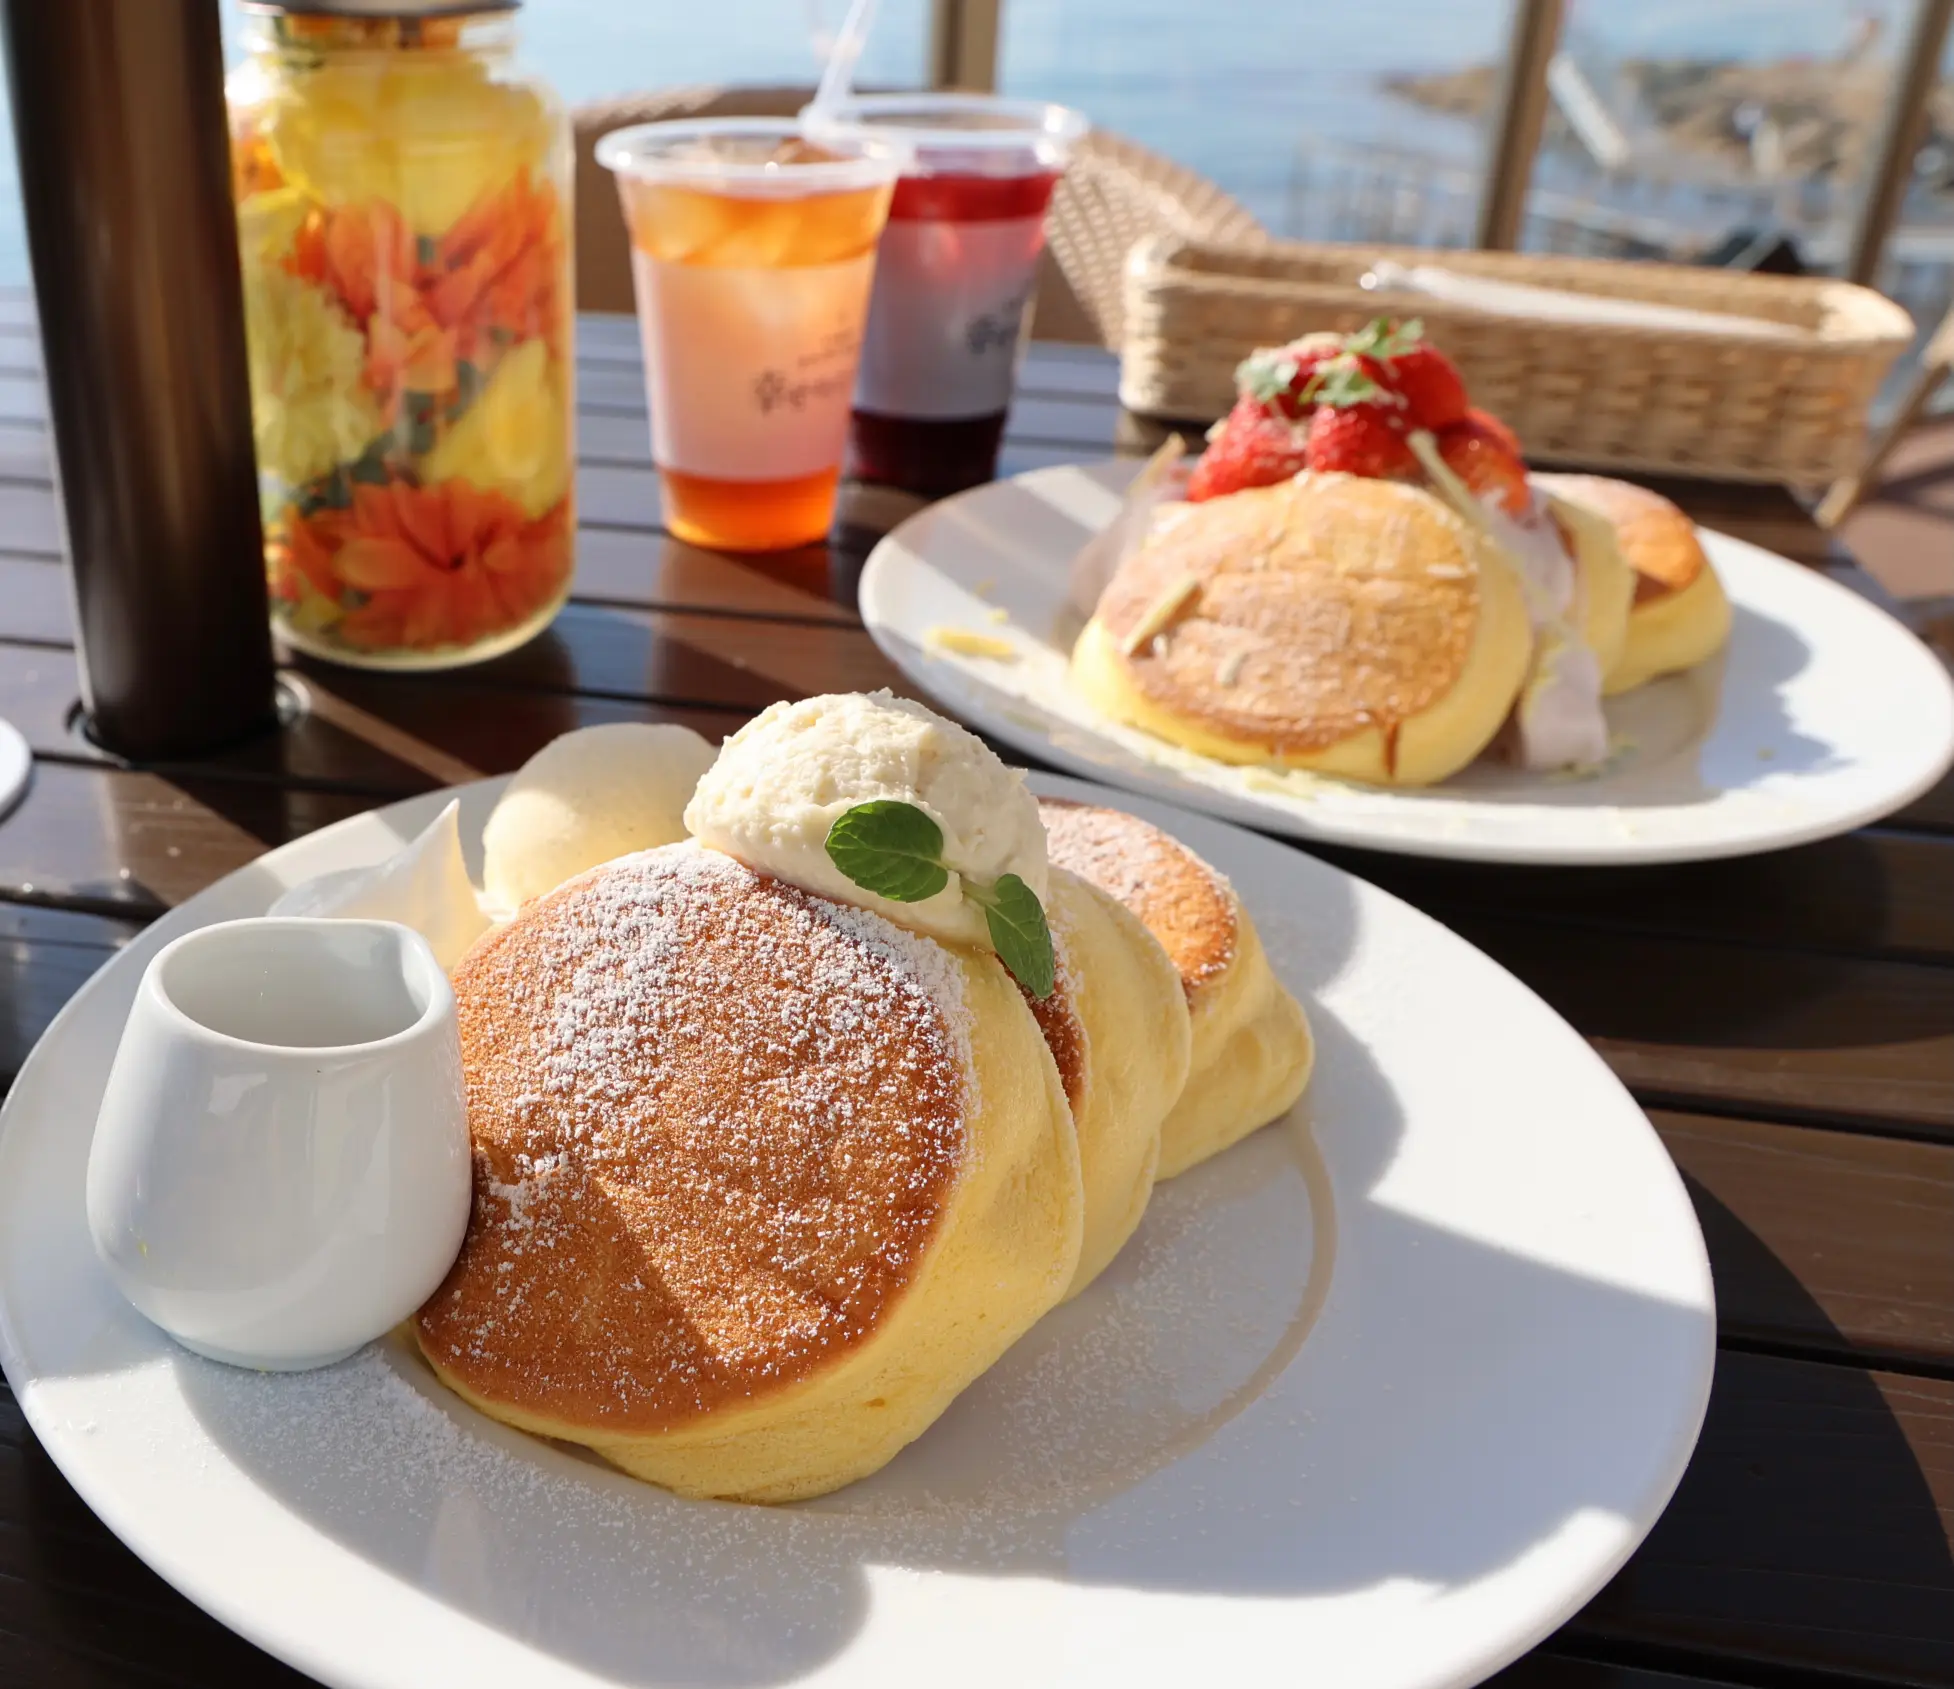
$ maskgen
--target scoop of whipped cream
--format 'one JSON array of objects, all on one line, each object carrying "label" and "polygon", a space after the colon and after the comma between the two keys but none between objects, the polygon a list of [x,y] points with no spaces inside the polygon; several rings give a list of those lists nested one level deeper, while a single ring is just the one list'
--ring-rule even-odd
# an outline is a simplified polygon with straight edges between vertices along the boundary
[{"label": "scoop of whipped cream", "polygon": [[685,836],[683,809],[716,752],[708,741],[685,727],[670,724],[616,723],[583,728],[559,736],[528,760],[510,780],[484,828],[484,890],[491,909],[504,916],[588,869],[626,854],[681,841]]},{"label": "scoop of whipped cream", "polygon": [[458,830],[458,801],[449,802],[434,821],[415,838],[374,867],[336,871],[310,879],[286,891],[270,908],[270,915],[395,921],[419,933],[428,943],[441,967],[448,972],[491,923],[466,872]]},{"label": "scoop of whipped cream", "polygon": [[1485,508],[1489,531],[1519,572],[1535,633],[1534,656],[1511,718],[1509,741],[1516,761],[1526,769],[1542,771],[1599,765],[1608,755],[1608,728],[1602,705],[1602,666],[1579,632],[1581,582],[1577,558],[1558,527],[1537,499],[1525,518],[1516,518],[1490,503]]},{"label": "scoop of whipped cream", "polygon": [[[984,911],[963,894],[964,877],[987,883],[1015,873],[1044,901],[1049,891],[1045,839],[1037,805],[1018,772],[1009,768],[975,736],[920,704],[880,691],[869,694],[829,695],[774,705],[728,739],[685,809],[685,825],[701,843],[819,895],[872,910],[903,926],[941,939],[990,946]],[[836,819],[854,806],[876,800],[904,801],[925,812],[941,830],[949,884],[919,903],[897,903],[857,886],[829,859],[825,842]]]},{"label": "scoop of whipped cream", "polygon": [[1520,766],[1537,772],[1601,764],[1608,752],[1608,728],[1601,701],[1602,673],[1600,661],[1581,635],[1584,584],[1577,552],[1539,496],[1531,496],[1525,515],[1515,517],[1492,499],[1480,499],[1444,462],[1430,433],[1414,430],[1407,442],[1430,476],[1434,491],[1461,515],[1480,524],[1504,554],[1520,579],[1534,635],[1534,650],[1528,673],[1499,743]]}]

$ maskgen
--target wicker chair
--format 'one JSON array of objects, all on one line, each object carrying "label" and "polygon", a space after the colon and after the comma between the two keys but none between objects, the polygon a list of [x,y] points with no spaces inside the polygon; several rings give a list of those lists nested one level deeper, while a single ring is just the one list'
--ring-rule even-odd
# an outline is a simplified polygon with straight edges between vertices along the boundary
[{"label": "wicker chair", "polygon": [[1925,413],[1941,386],[1954,372],[1954,309],[1950,309],[1924,348],[1919,367],[1886,426],[1872,442],[1858,469],[1834,482],[1815,512],[1817,522],[1828,529],[1838,527],[1876,486],[1887,460]]},{"label": "wicker chair", "polygon": [[[1053,201],[1034,317],[1038,337],[1120,347],[1122,272],[1128,249],[1144,236],[1163,232],[1204,239],[1254,243],[1268,236],[1243,205],[1202,177],[1125,139],[1095,131],[1082,143]],[[583,310],[629,312],[633,305],[628,244],[613,180],[593,158],[593,144],[604,132],[631,124],[672,118],[739,115],[790,116],[812,97],[809,87],[697,87],[596,102],[575,109],[578,305]]]}]

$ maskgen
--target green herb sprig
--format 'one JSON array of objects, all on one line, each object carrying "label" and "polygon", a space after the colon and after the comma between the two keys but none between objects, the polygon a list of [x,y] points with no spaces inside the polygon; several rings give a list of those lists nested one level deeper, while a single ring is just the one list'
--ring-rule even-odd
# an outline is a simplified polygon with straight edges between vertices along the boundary
[{"label": "green herb sprig", "polygon": [[[941,892],[948,884],[950,870],[942,860],[944,839],[940,827],[920,808],[897,800],[876,800],[851,807],[834,821],[826,838],[826,852],[840,871],[856,886],[896,902],[920,902]],[[1042,1001],[1052,994],[1056,977],[1055,956],[1048,923],[1037,895],[1021,877],[1008,873],[989,883],[962,876],[963,894],[984,912],[991,940],[1004,965],[1032,996]]]}]

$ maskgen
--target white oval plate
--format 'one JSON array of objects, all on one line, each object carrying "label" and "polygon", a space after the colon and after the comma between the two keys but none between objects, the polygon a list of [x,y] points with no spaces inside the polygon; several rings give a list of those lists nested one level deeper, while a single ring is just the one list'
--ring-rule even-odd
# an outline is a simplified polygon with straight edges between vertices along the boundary
[{"label": "white oval plate", "polygon": [[0,720],[0,818],[10,812],[24,792],[30,776],[32,759],[29,746],[18,730],[5,720]]},{"label": "white oval plate", "polygon": [[[1584,1042],[1510,975],[1416,910],[1292,849],[1159,803],[1129,802],[1231,875],[1286,982],[1307,1000],[1320,1049],[1314,1084],[1293,1116],[1158,1192],[1140,1233],[1099,1284],[1045,1321],[882,1474],[819,1502],[776,1509],[684,1501],[484,1420],[443,1391],[404,1347],[384,1343],[319,1374],[259,1376],[181,1352],[121,1302],[93,1257],[83,1221],[83,1166],[105,1071],[141,969],[164,941],[196,925],[263,911],[282,888],[318,872],[376,862],[435,816],[445,793],[344,821],[267,855],[156,923],[80,991],[34,1051],[0,1115],[0,1359],[35,1433],[90,1506],[160,1574],[223,1621],[298,1668],[345,1689],[666,1685],[1154,1689],[1289,1679],[1399,1689],[1472,1684],[1549,1633],[1600,1588],[1649,1528],[1679,1479],[1700,1424],[1712,1369],[1715,1313],[1703,1243],[1680,1179],[1644,1116]],[[473,849],[498,781],[463,789],[463,833]],[[1038,789],[1103,801],[1103,789],[1040,777]]]},{"label": "white oval plate", "polygon": [[[878,646],[920,687],[968,724],[1055,766],[1293,837],[1408,854],[1513,863],[1656,863],[1759,853],[1851,830],[1904,806],[1932,786],[1954,761],[1954,684],[1929,649],[1887,614],[1822,576],[1736,538],[1698,530],[1735,607],[1732,638],[1721,659],[1608,702],[1609,725],[1625,747],[1605,770],[1579,779],[1542,776],[1483,761],[1436,788],[1397,792],[1308,777],[1286,781],[1211,761],[1100,717],[1072,692],[1064,671],[1080,619],[1065,606],[1069,559],[1116,508],[1116,492],[1138,467],[1130,462],[1040,469],[945,500],[911,517],[875,547],[860,583],[861,612]],[[937,626],[1002,637],[1017,650],[1014,661],[954,654],[927,642]]]}]

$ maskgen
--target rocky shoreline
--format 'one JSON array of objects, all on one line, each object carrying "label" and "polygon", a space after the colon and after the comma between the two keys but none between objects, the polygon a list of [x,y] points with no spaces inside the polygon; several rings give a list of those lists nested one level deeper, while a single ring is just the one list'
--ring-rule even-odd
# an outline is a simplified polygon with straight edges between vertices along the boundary
[{"label": "rocky shoreline", "polygon": [[[1631,135],[1716,172],[1750,182],[1825,178],[1848,184],[1861,170],[1890,86],[1893,66],[1880,60],[1788,60],[1763,64],[1685,59],[1620,60],[1606,80],[1590,72],[1603,99]],[[1478,65],[1451,72],[1384,77],[1384,91],[1428,110],[1475,120],[1487,118],[1498,93],[1499,66]],[[1954,83],[1943,82],[1931,98],[1917,173],[1927,190],[1954,194]],[[1559,149],[1579,145],[1561,113],[1550,104],[1546,143]]]}]

